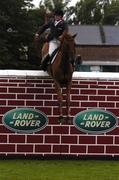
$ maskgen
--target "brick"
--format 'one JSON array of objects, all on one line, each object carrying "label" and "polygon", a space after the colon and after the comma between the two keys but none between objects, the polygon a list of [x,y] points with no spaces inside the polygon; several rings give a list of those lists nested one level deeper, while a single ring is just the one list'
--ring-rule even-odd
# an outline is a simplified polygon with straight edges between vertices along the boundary
[{"label": "brick", "polygon": [[119,86],[116,86],[112,85],[114,86],[109,86],[106,88],[111,89],[119,89]]},{"label": "brick", "polygon": [[25,93],[25,88],[9,88],[8,91],[10,93]]},{"label": "brick", "polygon": [[97,107],[97,102],[81,102],[81,107]]},{"label": "brick", "polygon": [[74,127],[70,127],[70,134],[85,134],[85,133],[81,131]]},{"label": "brick", "polygon": [[114,107],[116,105],[112,102],[99,102],[99,107]]},{"label": "brick", "polygon": [[14,94],[0,94],[0,99],[15,99],[16,97],[16,95]]},{"label": "brick", "polygon": [[0,84],[0,88],[1,86],[8,87],[17,87],[17,84],[11,83],[3,83],[5,84],[1,83]]},{"label": "brick", "polygon": [[98,90],[98,95],[115,95],[115,91],[113,90],[107,90],[109,89],[105,90],[104,89],[102,90]]},{"label": "brick", "polygon": [[52,84],[36,84],[36,87],[39,87],[50,88],[52,87]]},{"label": "brick", "polygon": [[37,95],[36,93],[36,101],[37,99],[48,100],[52,100],[52,95],[45,95],[47,94]]},{"label": "brick", "polygon": [[46,126],[42,131],[41,129],[38,133],[37,131],[36,134],[51,134],[51,127],[50,126]]},{"label": "brick", "polygon": [[53,135],[51,136],[45,136],[45,143],[59,143],[60,139],[60,136]]},{"label": "brick", "polygon": [[44,89],[42,88],[34,88],[30,87],[32,88],[27,88],[27,93],[44,93]]},{"label": "brick", "polygon": [[34,101],[34,95],[30,94],[17,94],[17,99],[33,99]]},{"label": "brick", "polygon": [[80,84],[97,84],[97,81],[93,81],[89,80],[91,81],[80,81]]},{"label": "brick", "polygon": [[76,101],[83,100],[88,100],[88,96],[82,95],[71,95],[71,100],[78,100]]},{"label": "brick", "polygon": [[89,101],[105,101],[105,96],[89,96]]},{"label": "brick", "polygon": [[117,81],[116,80],[115,85],[119,85],[119,81]]},{"label": "brick", "polygon": [[49,117],[49,125],[59,125],[59,121],[57,116],[53,116]]},{"label": "brick", "polygon": [[98,85],[90,85],[89,89],[90,88],[95,89],[106,89],[106,86]]},{"label": "brick", "polygon": [[43,79],[43,83],[47,83],[45,84],[49,83],[52,84],[53,82],[53,80],[51,79],[45,79],[47,80]]},{"label": "brick", "polygon": [[44,104],[46,106],[51,106],[49,107],[54,106],[58,106],[58,101],[45,101]]},{"label": "brick", "polygon": [[116,90],[116,95],[119,95],[119,90]]},{"label": "brick", "polygon": [[69,151],[69,146],[67,145],[53,145],[53,152],[56,153],[68,153]]},{"label": "brick", "polygon": [[114,81],[98,81],[98,84],[103,85],[114,85]]},{"label": "brick", "polygon": [[96,90],[92,89],[88,89],[88,90],[81,89],[80,92],[80,94],[85,94],[90,95],[88,94],[93,95],[91,94],[95,95],[96,94]]},{"label": "brick", "polygon": [[79,107],[80,103],[81,102],[71,101],[70,103],[70,107]]},{"label": "brick", "polygon": [[97,146],[88,146],[88,153],[104,153],[104,146],[100,146],[96,145]]},{"label": "brick", "polygon": [[26,101],[18,100],[9,100],[8,103],[8,105],[20,106],[18,105],[24,106],[25,102]]},{"label": "brick", "polygon": [[9,135],[9,143],[25,143],[25,135]]},{"label": "brick", "polygon": [[8,82],[8,78],[4,79],[0,79],[0,82],[4,82],[2,83],[7,82]]},{"label": "brick", "polygon": [[98,136],[97,139],[97,144],[113,144],[113,137],[111,136]]},{"label": "brick", "polygon": [[33,101],[35,100],[31,101],[27,100],[26,102],[26,106],[43,106],[43,101],[35,101],[37,100]]},{"label": "brick", "polygon": [[116,103],[116,107],[119,108],[119,103]]},{"label": "brick", "polygon": [[46,152],[51,152],[51,145],[35,145],[35,152],[41,152],[45,153]]},{"label": "brick", "polygon": [[51,115],[52,109],[52,107],[42,107],[41,105],[40,109],[38,106],[37,109],[43,112],[48,116],[49,115]]},{"label": "brick", "polygon": [[26,83],[33,83],[34,84],[35,83],[42,84],[42,80],[40,79],[28,79],[27,78]]},{"label": "brick", "polygon": [[27,143],[43,143],[43,136],[41,135],[27,135]]},{"label": "brick", "polygon": [[6,126],[1,125],[0,128],[0,133],[7,133],[5,134],[11,133],[15,133],[13,132],[5,127]]},{"label": "brick", "polygon": [[107,108],[106,110],[111,112],[117,116],[118,118],[119,116],[119,108],[110,108],[112,109],[108,108],[110,109]]},{"label": "brick", "polygon": [[13,109],[13,107],[9,107],[3,106],[0,108],[0,114],[4,114],[9,111]]},{"label": "brick", "polygon": [[70,153],[86,153],[86,146],[78,145],[71,145],[70,149]]},{"label": "brick", "polygon": [[3,153],[8,152],[15,152],[15,145],[7,144],[0,144],[0,152],[5,152]]},{"label": "brick", "polygon": [[73,83],[72,88],[79,88],[77,89],[82,88],[88,88],[88,85],[83,85],[85,84],[80,85],[76,84],[74,84]]},{"label": "brick", "polygon": [[106,153],[117,154],[119,154],[119,146],[107,146],[106,149]]},{"label": "brick", "polygon": [[117,96],[107,96],[107,101],[119,101],[119,97]]},{"label": "brick", "polygon": [[28,84],[24,83],[26,84],[18,84],[18,87],[26,87],[24,88],[29,87],[34,87],[34,84]]},{"label": "brick", "polygon": [[69,127],[67,126],[53,126],[53,134],[69,134]]},{"label": "brick", "polygon": [[7,88],[1,87],[0,88],[0,93],[6,92],[7,94]]},{"label": "brick", "polygon": [[48,94],[55,94],[56,92],[57,91],[53,88],[47,88],[49,89],[45,89],[45,93]]},{"label": "brick", "polygon": [[61,143],[70,144],[77,144],[77,136],[73,136],[69,135],[71,136],[62,136],[61,139]]},{"label": "brick", "polygon": [[78,113],[84,110],[86,110],[86,108],[75,107],[71,107],[70,109],[70,113],[73,117],[74,116]]},{"label": "brick", "polygon": [[96,143],[95,140],[95,136],[89,136],[85,135],[87,136],[79,136],[79,144],[95,144]]},{"label": "brick", "polygon": [[33,145],[28,145],[27,143],[26,145],[22,144],[20,145],[19,143],[17,146],[17,152],[33,152]]},{"label": "brick", "polygon": [[6,105],[6,100],[0,100],[0,107],[2,105]]},{"label": "brick", "polygon": [[14,82],[19,83],[25,83],[25,79],[10,79],[9,82],[13,82],[14,84]]},{"label": "brick", "polygon": [[7,143],[7,135],[0,135],[0,143]]},{"label": "brick", "polygon": [[69,93],[74,94],[79,94],[79,89],[71,89],[71,92]]},{"label": "brick", "polygon": [[119,127],[118,127],[113,130],[107,133],[107,135],[119,135]]}]

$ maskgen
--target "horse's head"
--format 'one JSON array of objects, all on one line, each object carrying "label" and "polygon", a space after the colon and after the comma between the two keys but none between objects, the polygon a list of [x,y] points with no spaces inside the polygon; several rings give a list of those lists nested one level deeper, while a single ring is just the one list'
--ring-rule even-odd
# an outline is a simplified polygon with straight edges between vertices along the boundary
[{"label": "horse's head", "polygon": [[76,52],[75,47],[75,38],[77,34],[72,35],[68,33],[64,33],[60,38],[61,43],[60,48],[61,46],[61,50],[66,56],[67,54],[67,58],[72,61],[74,61]]}]

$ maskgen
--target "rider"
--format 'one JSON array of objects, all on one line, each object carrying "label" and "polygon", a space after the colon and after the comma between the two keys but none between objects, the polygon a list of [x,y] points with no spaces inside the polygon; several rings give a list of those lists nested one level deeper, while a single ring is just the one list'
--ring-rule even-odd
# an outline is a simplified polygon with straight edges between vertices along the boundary
[{"label": "rider", "polygon": [[59,35],[60,37],[63,33],[68,31],[68,26],[66,22],[64,21],[63,16],[64,14],[62,10],[58,9],[57,8],[54,12],[54,18],[52,19],[47,23],[42,26],[35,35],[36,40],[38,38],[39,38],[42,33],[45,32],[46,29],[50,29],[50,33],[48,35],[46,40],[49,44],[49,49],[48,53],[45,57],[45,58],[42,59],[41,64],[41,69],[45,71],[46,71],[47,67],[48,64],[51,58],[50,58],[54,51],[59,47],[60,43],[59,39],[58,41]]}]

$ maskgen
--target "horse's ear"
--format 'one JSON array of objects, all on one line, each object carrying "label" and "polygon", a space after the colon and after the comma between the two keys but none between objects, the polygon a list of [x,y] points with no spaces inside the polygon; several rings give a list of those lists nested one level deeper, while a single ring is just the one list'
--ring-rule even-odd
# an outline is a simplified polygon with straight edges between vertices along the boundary
[{"label": "horse's ear", "polygon": [[72,36],[74,39],[77,35],[77,33]]}]

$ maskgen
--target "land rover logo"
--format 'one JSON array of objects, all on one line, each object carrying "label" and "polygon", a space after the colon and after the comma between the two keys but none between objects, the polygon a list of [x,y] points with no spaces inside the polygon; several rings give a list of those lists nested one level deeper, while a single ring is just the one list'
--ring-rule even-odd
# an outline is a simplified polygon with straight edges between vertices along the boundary
[{"label": "land rover logo", "polygon": [[47,125],[48,121],[47,116],[42,112],[34,109],[28,108],[17,108],[19,109],[14,109],[7,112],[3,117],[2,121],[5,126],[9,129],[16,132],[27,133],[32,133],[38,131],[42,129]]},{"label": "land rover logo", "polygon": [[77,128],[82,131],[88,133],[97,134],[95,133],[100,134],[106,132],[108,132],[115,128],[117,124],[117,119],[115,115],[108,111],[97,109],[93,109],[89,110],[86,110],[79,113],[74,117],[73,123],[76,127]]}]

